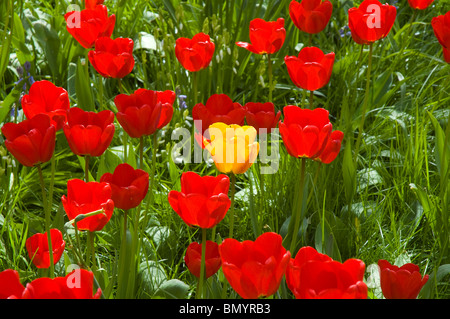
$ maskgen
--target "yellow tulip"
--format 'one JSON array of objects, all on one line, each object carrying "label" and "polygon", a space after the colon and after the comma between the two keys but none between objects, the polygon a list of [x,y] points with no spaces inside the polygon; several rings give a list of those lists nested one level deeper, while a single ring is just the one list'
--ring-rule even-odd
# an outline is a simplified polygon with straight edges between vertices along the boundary
[{"label": "yellow tulip", "polygon": [[246,172],[255,161],[259,151],[259,144],[256,140],[257,132],[255,128],[251,126],[228,125],[221,122],[210,125],[208,131],[209,129],[210,140],[204,140],[205,147],[211,155],[215,163],[217,169],[221,172],[226,174],[231,172],[235,174],[241,174]]}]

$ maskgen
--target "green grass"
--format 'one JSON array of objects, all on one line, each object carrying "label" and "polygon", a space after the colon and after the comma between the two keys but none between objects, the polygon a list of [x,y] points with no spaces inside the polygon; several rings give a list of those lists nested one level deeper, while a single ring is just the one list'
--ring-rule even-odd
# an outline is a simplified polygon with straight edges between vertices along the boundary
[{"label": "green grass", "polygon": [[[381,259],[399,263],[414,262],[431,277],[420,298],[450,299],[449,209],[450,117],[450,66],[443,61],[441,48],[430,25],[431,17],[446,13],[449,1],[437,1],[429,8],[420,12],[410,27],[412,11],[405,0],[398,2],[397,18],[390,35],[374,44],[371,91],[361,147],[356,162],[352,162],[354,141],[358,133],[367,70],[368,48],[355,44],[349,35],[341,37],[339,30],[347,25],[347,10],[355,4],[350,1],[335,1],[331,21],[324,31],[313,37],[313,44],[326,52],[335,52],[336,59],[330,83],[315,93],[315,105],[328,109],[333,127],[345,132],[341,154],[329,165],[308,161],[306,167],[306,203],[299,245],[310,245],[340,261],[355,257],[363,260],[367,267]],[[298,50],[307,40],[307,35],[296,29],[289,17],[287,0],[194,1],[106,0],[109,11],[118,17],[113,37],[129,37],[135,40],[135,69],[122,81],[123,89],[128,94],[141,87],[156,90],[179,90],[186,95],[190,111],[196,100],[204,103],[213,93],[224,93],[242,104],[249,101],[265,102],[268,96],[267,59],[235,46],[235,41],[248,41],[248,24],[256,17],[272,20],[284,17],[287,36],[284,46],[272,58],[275,84],[273,100],[278,111],[288,104],[301,105],[308,102],[306,94],[292,84],[284,64],[285,55],[298,55]],[[116,111],[113,99],[120,92],[115,79],[104,79],[103,105],[100,105],[99,78],[92,66],[89,71],[92,87],[82,86],[80,64],[86,53],[66,31],[63,16],[70,2],[61,0],[43,2],[18,0],[0,2],[0,99],[3,103],[0,112],[3,122],[18,120],[9,115],[9,108],[18,104],[22,83],[15,85],[18,79],[16,68],[26,61],[31,61],[31,74],[35,80],[47,79],[69,91],[72,106]],[[183,261],[185,249],[191,241],[200,240],[200,231],[186,226],[168,204],[167,195],[170,190],[179,188],[180,173],[191,170],[203,175],[217,175],[214,167],[203,162],[186,164],[172,162],[170,150],[178,142],[171,140],[172,131],[178,127],[192,128],[191,112],[179,109],[176,102],[173,120],[157,135],[157,149],[153,149],[151,137],[145,139],[143,168],[150,173],[152,169],[152,154],[156,152],[153,204],[146,199],[142,205],[141,250],[136,289],[131,295],[137,298],[184,297],[195,294],[196,280],[188,271]],[[29,261],[24,244],[32,233],[44,231],[44,217],[37,171],[20,165],[1,144],[0,181],[0,271],[9,268],[17,269],[24,280],[31,280],[41,275]],[[285,235],[297,192],[300,161],[288,155],[280,139],[280,168],[276,174],[261,176],[257,163],[247,173],[237,177],[234,237],[239,240],[254,240],[261,232],[272,231]],[[107,298],[115,297],[122,227],[122,212],[117,209],[112,219],[96,236],[96,254],[99,270],[96,278]],[[192,75],[187,73],[176,60],[174,52],[175,40],[179,37],[190,37],[201,31],[208,33],[217,47],[210,67],[198,73],[198,92],[192,92]],[[52,226],[63,230],[67,219],[61,204],[61,196],[67,193],[67,179],[84,177],[79,158],[71,153],[61,131],[57,137],[54,184],[52,200]],[[95,180],[125,160],[123,152],[123,132],[117,122],[115,137],[109,150],[100,158],[92,158],[91,173]],[[207,281],[208,297],[220,297],[224,276],[220,273]],[[228,235],[228,217],[207,235],[219,242]],[[128,138],[127,161],[136,167],[139,141]],[[55,268],[63,276],[66,267],[75,259],[69,244],[64,259]],[[50,162],[43,166],[45,182],[50,183]],[[65,240],[74,240],[72,229],[64,233]],[[86,243],[86,235],[82,234],[82,245]],[[237,297],[230,289],[228,297]]]}]

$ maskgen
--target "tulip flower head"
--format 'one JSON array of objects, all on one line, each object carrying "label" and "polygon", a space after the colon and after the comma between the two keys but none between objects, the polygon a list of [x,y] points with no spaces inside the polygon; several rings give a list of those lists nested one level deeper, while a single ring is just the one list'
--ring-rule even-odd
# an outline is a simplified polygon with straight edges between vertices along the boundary
[{"label": "tulip flower head", "polygon": [[215,46],[208,35],[203,33],[199,33],[194,35],[192,39],[182,37],[176,40],[175,53],[177,59],[183,67],[187,70],[191,72],[195,72],[199,71],[208,67],[212,59],[213,53],[214,55]]},{"label": "tulip flower head", "polygon": [[110,144],[113,138],[115,130],[114,121],[114,112],[107,110],[105,110],[98,113],[94,112],[85,111],[77,107],[71,107],[67,113],[68,119],[68,123],[64,125],[63,130],[69,145],[73,153],[80,156],[99,156],[103,154]]},{"label": "tulip flower head", "polygon": [[380,268],[380,283],[383,295],[387,299],[416,299],[420,291],[427,281],[428,281],[429,275],[424,275],[423,278],[417,265],[410,263],[405,264],[400,267],[391,264],[387,261],[382,259],[378,261],[378,265]]},{"label": "tulip flower head", "polygon": [[3,125],[1,129],[6,139],[4,143],[9,152],[23,165],[30,167],[49,161],[53,155],[56,137],[56,128],[53,124],[52,126],[50,117],[46,114],[38,114],[30,119],[27,119],[19,123],[14,123],[10,122]]},{"label": "tulip flower head", "polygon": [[205,148],[209,152],[213,159],[217,170],[223,173],[243,174],[248,170],[255,161],[259,152],[260,144],[256,141],[257,133],[255,128],[251,126],[227,125],[221,122],[217,122],[209,127],[209,132],[210,140],[204,138],[203,141]]},{"label": "tulip flower head", "polygon": [[335,53],[333,52],[325,54],[318,47],[305,47],[299,52],[298,57],[292,56],[286,56],[285,61],[290,78],[297,87],[307,90],[312,91],[320,89],[328,83],[331,77],[333,67],[335,58]]},{"label": "tulip flower head", "polygon": [[349,259],[342,263],[335,261],[327,255],[319,253],[313,248],[308,246],[300,248],[295,258],[291,258],[288,266],[286,270],[286,282],[288,287],[297,299],[367,299],[367,286],[364,282],[365,263],[358,259]]},{"label": "tulip flower head", "polygon": [[442,15],[432,18],[431,23],[434,33],[438,41],[441,45],[443,49],[444,60],[448,63],[450,63],[450,10],[444,15]]},{"label": "tulip flower head", "polygon": [[[43,268],[45,269],[50,267],[50,256],[47,235],[47,233],[37,233],[30,237],[26,241],[26,248],[30,259],[37,268]],[[56,264],[60,259],[64,251],[65,245],[61,231],[57,229],[50,229],[52,247],[53,255],[53,263]]]},{"label": "tulip flower head", "polygon": [[294,0],[289,3],[289,12],[291,19],[296,27],[304,32],[311,34],[316,34],[322,31],[326,26],[330,20],[333,8],[332,3],[328,0],[323,1],[321,0],[302,0],[299,2]]},{"label": "tulip flower head", "polygon": [[100,37],[110,37],[114,29],[116,18],[114,14],[108,16],[108,8],[101,4],[94,7],[90,7],[80,11],[75,11],[67,12],[64,17],[66,21],[66,26],[67,30],[84,48],[88,49],[94,46],[96,40]]},{"label": "tulip flower head", "polygon": [[332,125],[329,120],[329,112],[322,108],[317,108],[313,110],[306,109],[302,109],[296,106],[290,105],[283,108],[284,116],[284,122],[280,121],[279,125],[280,133],[287,151],[291,156],[298,157],[304,157],[320,161],[327,164],[334,160],[339,153],[341,144],[343,137],[343,132],[339,131],[332,131]]},{"label": "tulip flower head", "polygon": [[348,9],[349,25],[353,40],[358,44],[370,44],[387,36],[392,28],[396,18],[396,9],[394,5],[382,4],[377,0],[364,0],[358,8],[355,7]]},{"label": "tulip flower head", "polygon": [[128,38],[120,38],[112,39],[109,37],[100,37],[95,42],[95,49],[88,52],[88,57],[90,62],[99,74],[106,78],[122,78],[129,74],[133,70],[135,62],[133,55],[133,51],[134,43],[132,39]]},{"label": "tulip flower head", "polygon": [[[221,260],[219,252],[219,245],[216,243],[208,240],[206,241],[205,260],[205,279],[210,277],[216,273],[220,269],[221,265]],[[201,265],[201,261],[202,245],[196,242],[192,242],[187,248],[184,260],[186,265],[191,273],[198,278],[200,278]]]},{"label": "tulip flower head", "polygon": [[264,129],[266,133],[270,131],[277,126],[279,119],[281,115],[281,110],[275,113],[275,109],[274,104],[270,102],[263,103],[251,102],[247,102],[244,107],[246,111],[246,121],[249,126],[253,126],[257,131],[259,135]]},{"label": "tulip flower head", "polygon": [[424,10],[430,6],[433,2],[435,0],[408,0],[408,2],[411,8],[419,10]]},{"label": "tulip flower head", "polygon": [[231,98],[225,94],[213,94],[208,99],[205,105],[203,103],[199,103],[194,106],[192,112],[192,116],[195,124],[198,131],[204,134],[207,129],[213,124],[217,122],[221,122],[230,125],[235,124],[243,126],[246,113],[245,109],[239,102],[233,102]]},{"label": "tulip flower head", "polygon": [[93,9],[98,5],[100,5],[104,3],[104,0],[85,0],[85,8],[88,9]]},{"label": "tulip flower head", "polygon": [[112,196],[111,186],[107,183],[92,182],[88,182],[78,179],[72,179],[67,182],[68,194],[62,196],[61,200],[65,211],[70,221],[73,220],[78,216],[102,210],[97,214],[86,217],[76,223],[79,230],[100,231],[110,219],[114,210],[114,203],[111,198]]},{"label": "tulip flower head", "polygon": [[116,167],[113,174],[108,172],[103,174],[100,179],[100,183],[109,183],[112,191],[112,197],[115,207],[126,210],[137,207],[145,197],[148,191],[149,185],[149,174],[141,169],[135,169],[130,165],[126,163],[122,163]]},{"label": "tulip flower head", "polygon": [[20,278],[18,271],[11,269],[7,269],[0,272],[0,299],[16,299],[21,297],[23,292],[25,288],[21,283]]},{"label": "tulip flower head", "polygon": [[130,137],[134,138],[138,138],[145,135],[151,135],[168,124],[172,118],[173,112],[173,104],[176,97],[174,92],[169,90],[163,91],[154,91],[141,88],[129,95],[125,94],[120,94],[115,97],[114,102],[118,110],[116,114],[117,120]]},{"label": "tulip flower head", "polygon": [[272,54],[278,52],[284,43],[286,35],[286,31],[284,27],[284,18],[279,18],[275,21],[268,22],[260,18],[256,18],[250,22],[250,28],[249,35],[251,43],[243,42],[240,41],[235,44],[239,46],[246,49],[253,53],[258,54]]},{"label": "tulip flower head", "polygon": [[240,242],[232,238],[226,238],[219,247],[220,254],[222,261],[222,269],[225,276],[230,285],[242,298],[249,299],[255,299],[261,297],[268,297],[274,294],[278,289],[290,259],[290,252],[285,249],[282,244],[282,237],[278,234],[272,232],[262,233],[254,242],[247,240]]},{"label": "tulip flower head", "polygon": [[21,284],[18,272],[14,270],[8,269],[0,272],[0,299],[99,299],[102,292],[100,287],[94,292],[94,276],[93,272],[83,269],[75,269],[64,277],[49,278],[43,277],[34,280],[24,286]]},{"label": "tulip flower head", "polygon": [[66,113],[70,106],[69,96],[67,92],[64,88],[55,86],[52,82],[45,80],[37,81],[32,84],[30,88],[29,93],[24,95],[21,100],[21,103],[25,116],[29,119],[40,113],[48,114],[51,120],[51,124],[55,126],[58,132],[67,121],[67,117]]},{"label": "tulip flower head", "polygon": [[206,229],[211,228],[218,224],[225,216],[231,205],[231,201],[228,196],[228,192],[230,183],[228,176],[221,174],[217,176],[201,176],[194,172],[184,172],[181,177],[181,191],[173,190],[169,192],[168,197],[169,203],[173,209],[181,218],[185,223],[191,227],[195,226]]}]

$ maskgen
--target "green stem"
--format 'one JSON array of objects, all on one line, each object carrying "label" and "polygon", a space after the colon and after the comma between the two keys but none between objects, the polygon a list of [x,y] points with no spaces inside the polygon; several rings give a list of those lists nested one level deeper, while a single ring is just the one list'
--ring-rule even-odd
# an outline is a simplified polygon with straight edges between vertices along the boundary
[{"label": "green stem", "polygon": [[89,155],[85,155],[85,181],[88,182],[89,182],[89,165],[90,157]]},{"label": "green stem", "polygon": [[42,193],[42,197],[44,209],[45,217],[45,222],[47,235],[48,245],[50,260],[50,278],[54,278],[54,262],[52,245],[50,227],[50,217],[49,202],[47,199],[45,188],[44,180],[41,165],[37,164],[38,173],[39,173],[40,182]]},{"label": "green stem", "polygon": [[373,45],[372,42],[369,46],[369,53],[368,66],[366,82],[366,86],[364,99],[362,109],[362,114],[360,123],[359,127],[359,131],[356,143],[355,150],[355,157],[354,162],[356,163],[357,158],[359,153],[359,149],[362,137],[363,128],[364,124],[367,107],[369,96],[371,77],[372,61],[373,49]]},{"label": "green stem", "polygon": [[194,103],[193,107],[194,106],[198,103],[198,72],[193,72],[193,85]]},{"label": "green stem", "polygon": [[88,234],[90,246],[90,254],[91,256],[92,270],[95,275],[97,269],[96,265],[95,250],[94,239],[95,241],[95,232],[89,231]]},{"label": "green stem", "polygon": [[139,168],[142,169],[143,167],[143,156],[144,144],[143,146],[144,142],[144,137],[142,136],[140,137],[139,152]]},{"label": "green stem", "polygon": [[269,102],[272,102],[272,98],[273,84],[272,64],[271,58],[271,54],[267,54],[268,62],[268,69],[269,87]]},{"label": "green stem", "polygon": [[125,298],[126,294],[126,289],[128,280],[128,274],[126,271],[126,265],[128,260],[127,251],[127,226],[128,210],[125,210],[123,217],[123,230],[121,246],[119,258],[119,266],[118,279],[117,286],[118,284],[117,293],[118,298]]},{"label": "green stem", "polygon": [[290,247],[290,251],[293,255],[297,244],[297,239],[298,229],[299,229],[302,210],[303,202],[303,193],[305,181],[305,174],[306,158],[302,158],[301,160],[300,177],[300,184],[298,196],[299,196],[299,200],[296,212],[294,225]]},{"label": "green stem", "polygon": [[119,92],[120,94],[124,94],[123,93],[122,78],[118,78],[118,82]]},{"label": "green stem", "polygon": [[198,283],[197,291],[196,296],[197,299],[201,299],[203,295],[203,285],[205,278],[205,265],[206,245],[206,229],[202,227],[202,243],[201,262],[200,275]]},{"label": "green stem", "polygon": [[103,98],[104,94],[103,81],[103,77],[99,74],[98,78],[99,86],[99,98],[100,110],[104,110],[104,100]]},{"label": "green stem", "polygon": [[150,198],[147,204],[151,206],[153,203],[154,198],[153,194],[154,186],[154,178],[156,167],[156,163],[157,143],[157,132],[155,132],[152,136],[152,165],[150,175],[150,188],[148,193],[149,193]]},{"label": "green stem", "polygon": [[233,237],[234,227],[234,205],[235,191],[236,177],[234,173],[231,173],[231,205],[228,213],[230,217],[229,226],[229,238],[231,238]]},{"label": "green stem", "polygon": [[313,107],[314,93],[314,91],[310,91],[309,100],[309,109],[311,109],[312,111]]}]

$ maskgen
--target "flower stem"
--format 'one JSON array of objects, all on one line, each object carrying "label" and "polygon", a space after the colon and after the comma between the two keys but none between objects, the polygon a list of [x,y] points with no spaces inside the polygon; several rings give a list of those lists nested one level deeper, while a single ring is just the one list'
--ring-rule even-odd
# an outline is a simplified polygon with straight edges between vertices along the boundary
[{"label": "flower stem", "polygon": [[299,191],[298,196],[299,196],[299,200],[296,212],[294,225],[290,247],[290,250],[291,254],[295,255],[294,252],[296,247],[297,241],[297,236],[300,223],[302,209],[303,203],[303,193],[305,181],[305,174],[306,158],[302,158],[301,160],[300,177]]},{"label": "flower stem", "polygon": [[194,103],[193,107],[194,106],[198,103],[198,95],[197,97],[198,91],[198,72],[193,72],[193,85]]},{"label": "flower stem", "polygon": [[95,251],[95,247],[94,243],[95,239],[95,232],[89,231],[88,234],[88,238],[90,245],[90,249],[91,261],[92,265],[91,267],[94,274],[96,273],[96,264]]},{"label": "flower stem", "polygon": [[144,137],[142,136],[140,137],[139,152],[139,168],[142,169],[143,167],[143,154],[144,144],[143,146],[144,142]]},{"label": "flower stem", "polygon": [[205,265],[206,245],[206,229],[202,227],[202,245],[201,262],[200,275],[197,288],[196,299],[201,299],[203,295],[203,285],[205,278]]},{"label": "flower stem", "polygon": [[105,109],[104,106],[104,100],[103,98],[104,94],[103,81],[103,77],[99,74],[98,78],[99,88],[99,96],[100,111]]},{"label": "flower stem", "polygon": [[54,262],[52,245],[50,227],[50,217],[49,202],[47,199],[45,188],[43,175],[41,165],[37,164],[38,173],[39,173],[40,182],[42,193],[42,197],[44,209],[45,217],[45,222],[47,235],[48,245],[50,260],[50,278],[54,278]]},{"label": "flower stem", "polygon": [[236,177],[234,173],[231,173],[231,204],[230,209],[228,213],[230,217],[229,228],[229,238],[231,238],[233,237],[234,227],[234,203],[235,191]]},{"label": "flower stem", "polygon": [[311,109],[312,111],[313,107],[314,93],[314,91],[310,91],[309,100],[309,109]]},{"label": "flower stem", "polygon": [[90,157],[91,156],[87,155],[85,157],[85,182],[89,182],[89,163]]},{"label": "flower stem", "polygon": [[366,111],[369,97],[372,64],[373,46],[372,42],[369,46],[369,53],[368,66],[366,82],[366,86],[364,99],[362,109],[362,114],[360,123],[359,127],[359,131],[356,143],[355,150],[355,156],[354,160],[355,164],[358,156],[359,150],[359,149],[362,137],[362,133],[364,124]]},{"label": "flower stem", "polygon": [[268,62],[268,70],[269,88],[269,102],[272,102],[272,98],[273,84],[272,64],[271,58],[271,54],[267,54]]}]

